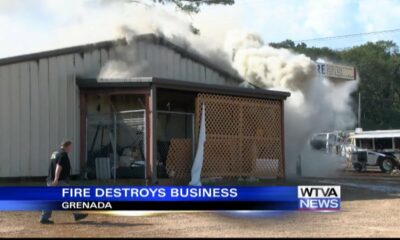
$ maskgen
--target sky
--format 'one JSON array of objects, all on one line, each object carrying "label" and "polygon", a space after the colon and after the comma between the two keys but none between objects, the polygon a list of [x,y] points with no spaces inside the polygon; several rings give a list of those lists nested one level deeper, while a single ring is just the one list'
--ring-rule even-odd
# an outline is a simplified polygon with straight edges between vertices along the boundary
[{"label": "sky", "polygon": [[[173,14],[191,22],[200,29],[200,33],[219,41],[228,30],[239,29],[259,34],[266,43],[283,41],[287,39],[300,40],[385,30],[400,28],[400,0],[252,0],[237,0],[233,6],[204,6],[199,14],[189,16],[178,12],[171,6],[162,7]],[[132,17],[132,9],[138,7],[133,4],[129,7],[110,5],[110,1],[104,0],[0,0],[0,58],[30,53],[40,51],[112,39],[116,36],[114,30],[119,23],[127,23],[127,18],[140,24],[139,20]],[[340,49],[362,44],[368,41],[385,40],[392,40],[400,45],[400,31],[394,33],[370,35],[352,38],[306,42],[308,46],[325,46],[336,49]],[[151,19],[160,22],[166,20],[154,14]],[[113,2],[122,2],[125,0],[113,0]]]}]

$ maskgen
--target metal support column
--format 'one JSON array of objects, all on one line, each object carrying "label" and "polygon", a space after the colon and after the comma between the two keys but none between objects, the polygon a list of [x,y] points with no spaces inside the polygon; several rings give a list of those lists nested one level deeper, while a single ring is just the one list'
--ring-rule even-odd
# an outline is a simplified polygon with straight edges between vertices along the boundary
[{"label": "metal support column", "polygon": [[151,113],[151,123],[150,121],[151,127],[150,125],[151,133],[151,148],[150,146],[151,152],[150,164],[149,168],[151,172],[149,176],[151,176],[152,183],[157,183],[157,167],[158,163],[157,156],[157,131],[158,133],[157,126],[157,90],[155,86],[152,86],[150,91],[151,105],[150,103]]}]

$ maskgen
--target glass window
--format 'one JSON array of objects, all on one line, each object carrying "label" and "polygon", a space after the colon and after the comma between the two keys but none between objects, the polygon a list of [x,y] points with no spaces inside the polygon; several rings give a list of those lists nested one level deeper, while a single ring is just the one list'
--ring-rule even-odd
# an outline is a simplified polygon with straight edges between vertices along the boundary
[{"label": "glass window", "polygon": [[314,136],[311,141],[312,142],[310,142],[313,148],[318,150],[325,149],[326,147],[326,136],[327,138],[326,134],[319,134],[315,136]]},{"label": "glass window", "polygon": [[392,138],[376,138],[375,141],[375,149],[381,150],[384,149],[391,149],[393,148],[392,143]]},{"label": "glass window", "polygon": [[400,138],[396,138],[394,139],[395,145],[395,149],[400,150]]},{"label": "glass window", "polygon": [[361,147],[361,139],[356,139],[356,145],[357,147]]},{"label": "glass window", "polygon": [[360,139],[361,141],[361,148],[368,149],[372,149],[373,147],[373,143],[372,141],[374,140],[370,139]]}]

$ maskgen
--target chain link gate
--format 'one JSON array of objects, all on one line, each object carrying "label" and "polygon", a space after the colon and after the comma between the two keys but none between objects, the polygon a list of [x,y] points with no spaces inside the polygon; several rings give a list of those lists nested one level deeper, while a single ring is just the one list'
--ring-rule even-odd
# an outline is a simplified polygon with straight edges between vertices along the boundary
[{"label": "chain link gate", "polygon": [[133,110],[117,112],[88,114],[86,121],[86,147],[86,159],[87,167],[86,171],[88,179],[133,178],[145,178],[146,158],[146,143],[145,138],[146,134],[145,117],[145,110]]}]

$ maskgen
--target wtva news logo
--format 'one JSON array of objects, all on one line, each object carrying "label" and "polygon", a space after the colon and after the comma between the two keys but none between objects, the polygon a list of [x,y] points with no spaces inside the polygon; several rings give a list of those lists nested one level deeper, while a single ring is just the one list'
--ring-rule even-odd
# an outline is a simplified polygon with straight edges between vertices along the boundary
[{"label": "wtva news logo", "polygon": [[298,186],[298,190],[299,210],[318,211],[339,211],[341,203],[341,186]]}]

